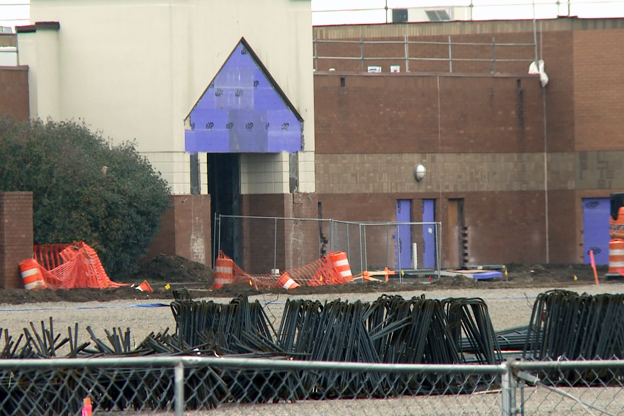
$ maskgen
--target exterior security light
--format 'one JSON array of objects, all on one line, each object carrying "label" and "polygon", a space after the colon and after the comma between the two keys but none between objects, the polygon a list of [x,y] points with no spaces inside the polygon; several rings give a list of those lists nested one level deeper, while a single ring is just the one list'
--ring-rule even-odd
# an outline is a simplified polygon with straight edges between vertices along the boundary
[{"label": "exterior security light", "polygon": [[414,176],[416,180],[416,181],[420,182],[425,176],[426,172],[426,168],[421,164],[420,163],[414,166]]}]

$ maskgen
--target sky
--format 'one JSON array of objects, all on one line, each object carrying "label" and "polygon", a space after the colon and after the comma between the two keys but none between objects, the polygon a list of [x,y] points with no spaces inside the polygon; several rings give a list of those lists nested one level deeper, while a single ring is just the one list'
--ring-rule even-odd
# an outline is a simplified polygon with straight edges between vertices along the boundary
[{"label": "sky", "polygon": [[29,0],[0,0],[0,26],[11,27],[22,25],[29,25]]},{"label": "sky", "polygon": [[[483,20],[532,19],[535,12],[535,17],[539,19],[555,18],[559,15],[568,15],[584,18],[609,17],[624,17],[624,1],[620,0],[559,0],[559,7],[556,0],[311,0],[313,25],[353,24],[384,23],[392,17],[391,9],[387,14],[385,9],[402,8],[447,9],[457,6],[472,6],[472,20]],[[29,24],[29,0],[0,0],[0,26],[12,27]]]}]

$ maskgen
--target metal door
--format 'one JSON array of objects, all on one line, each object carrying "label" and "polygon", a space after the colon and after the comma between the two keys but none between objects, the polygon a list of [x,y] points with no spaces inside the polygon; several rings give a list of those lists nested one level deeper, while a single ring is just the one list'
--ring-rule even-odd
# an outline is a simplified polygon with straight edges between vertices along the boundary
[{"label": "metal door", "polygon": [[[436,264],[435,241],[436,241],[435,228],[434,224],[425,224],[423,227],[423,245],[422,249],[423,255],[423,268],[435,268]],[[433,223],[435,220],[435,200],[431,199],[424,199],[422,202],[423,222],[428,223]]]},{"label": "metal door", "polygon": [[593,250],[596,264],[601,265],[607,265],[609,262],[609,228],[610,202],[608,198],[588,198],[582,200],[583,204],[584,263],[589,265],[590,261],[590,250]]},{"label": "metal door", "polygon": [[[395,251],[396,255],[395,263],[397,269],[410,269],[412,266],[411,252],[412,238],[410,225],[397,225],[396,236],[397,234]],[[396,211],[396,222],[407,223],[411,222],[411,200],[397,200]]]}]

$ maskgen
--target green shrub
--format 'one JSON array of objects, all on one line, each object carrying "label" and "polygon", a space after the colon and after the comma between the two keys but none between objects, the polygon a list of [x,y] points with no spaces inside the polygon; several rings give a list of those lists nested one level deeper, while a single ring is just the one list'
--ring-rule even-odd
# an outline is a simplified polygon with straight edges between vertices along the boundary
[{"label": "green shrub", "polygon": [[96,250],[108,274],[114,279],[129,275],[136,266],[136,261],[145,255],[153,237],[157,234],[161,216],[168,207],[170,190],[166,182],[137,151],[133,143],[127,142],[113,146],[98,132],[91,132],[84,123],[43,121],[20,122],[0,117],[0,191],[33,191],[35,244],[69,243],[82,240]]}]

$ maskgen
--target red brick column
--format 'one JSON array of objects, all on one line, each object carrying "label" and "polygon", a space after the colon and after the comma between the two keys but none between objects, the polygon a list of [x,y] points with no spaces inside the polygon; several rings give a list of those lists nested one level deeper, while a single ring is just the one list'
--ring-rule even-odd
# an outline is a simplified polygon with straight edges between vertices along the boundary
[{"label": "red brick column", "polygon": [[32,192],[0,192],[0,288],[24,288],[19,268],[20,261],[33,257],[33,201]]},{"label": "red brick column", "polygon": [[154,238],[149,248],[148,254],[140,262],[148,261],[160,254],[169,255],[177,255],[210,266],[212,262],[210,195],[174,195],[170,197],[171,204],[169,208],[161,218],[161,223],[159,232]]}]

